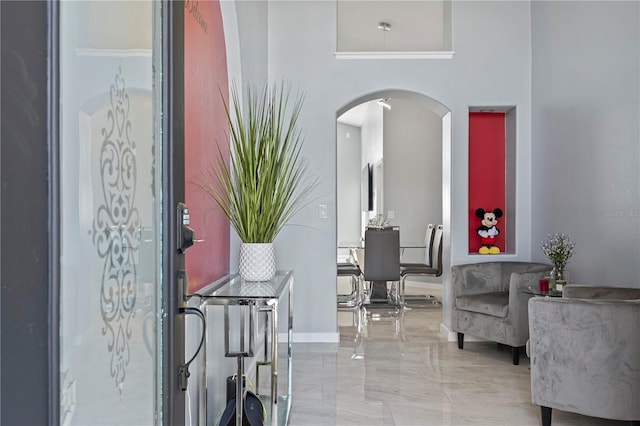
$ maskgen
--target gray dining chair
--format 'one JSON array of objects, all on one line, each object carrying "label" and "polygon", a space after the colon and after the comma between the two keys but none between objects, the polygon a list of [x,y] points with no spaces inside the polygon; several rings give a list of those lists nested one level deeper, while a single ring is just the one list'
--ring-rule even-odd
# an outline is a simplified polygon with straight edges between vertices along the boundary
[{"label": "gray dining chair", "polygon": [[352,308],[360,306],[363,300],[362,272],[360,267],[357,263],[349,262],[339,262],[337,265],[337,277],[351,277],[351,292],[348,294],[337,294],[337,300],[338,308]]},{"label": "gray dining chair", "polygon": [[[408,276],[429,276],[438,277],[442,275],[442,252],[443,224],[436,227],[429,223],[425,236],[425,258],[423,263],[400,263],[400,291],[401,303],[405,305],[405,281]],[[439,304],[436,298],[429,294],[426,299]]]},{"label": "gray dining chair", "polygon": [[[400,280],[400,251],[399,230],[396,228],[385,228],[381,229],[369,228],[365,232],[365,253],[366,265],[364,269],[364,280],[372,282],[372,287],[370,299],[372,303],[379,302],[387,302],[387,282],[398,284]],[[396,296],[394,303],[399,306],[400,300]],[[400,292],[396,289],[396,295]]]}]

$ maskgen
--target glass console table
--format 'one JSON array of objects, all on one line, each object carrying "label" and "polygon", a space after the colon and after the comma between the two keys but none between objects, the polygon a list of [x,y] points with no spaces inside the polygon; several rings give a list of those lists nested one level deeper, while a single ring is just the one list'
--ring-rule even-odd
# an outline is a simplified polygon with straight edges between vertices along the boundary
[{"label": "glass console table", "polygon": [[[201,307],[206,310],[215,305],[224,306],[225,357],[237,357],[237,377],[242,378],[245,373],[244,359],[248,357],[253,357],[255,352],[254,331],[258,329],[259,314],[263,312],[265,318],[264,331],[265,335],[263,359],[257,362],[257,391],[259,387],[259,367],[270,366],[270,396],[259,395],[267,410],[265,424],[278,425],[287,425],[291,406],[292,354],[292,325],[293,307],[292,303],[293,271],[278,271],[272,281],[256,282],[246,281],[237,275],[233,275],[221,281],[219,286],[210,295],[199,295],[202,301]],[[278,394],[278,321],[280,301],[286,297],[287,315],[287,389],[285,394]],[[232,339],[229,315],[229,309],[231,305],[241,307],[241,314],[239,318],[239,348],[233,350],[230,343]],[[236,384],[236,402],[236,425],[242,425],[243,401],[243,380],[237,379]],[[204,348],[206,360],[207,344]]]}]

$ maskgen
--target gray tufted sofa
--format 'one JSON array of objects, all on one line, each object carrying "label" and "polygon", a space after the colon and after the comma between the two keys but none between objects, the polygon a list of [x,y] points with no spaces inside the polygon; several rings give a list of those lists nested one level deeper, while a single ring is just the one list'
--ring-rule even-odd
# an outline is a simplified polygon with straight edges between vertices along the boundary
[{"label": "gray tufted sofa", "polygon": [[530,329],[531,387],[532,402],[541,406],[543,425],[551,425],[551,408],[607,419],[625,420],[640,425],[640,288],[569,285],[564,288],[563,298],[532,298],[529,302]]},{"label": "gray tufted sofa", "polygon": [[492,261],[483,263],[456,265],[451,267],[453,291],[452,330],[458,333],[458,348],[463,349],[465,334],[507,345],[512,348],[512,360],[514,365],[518,365],[520,348],[524,347],[529,337],[527,301],[533,295],[522,292],[529,287],[538,289],[538,281],[550,272],[553,266],[541,263]]}]

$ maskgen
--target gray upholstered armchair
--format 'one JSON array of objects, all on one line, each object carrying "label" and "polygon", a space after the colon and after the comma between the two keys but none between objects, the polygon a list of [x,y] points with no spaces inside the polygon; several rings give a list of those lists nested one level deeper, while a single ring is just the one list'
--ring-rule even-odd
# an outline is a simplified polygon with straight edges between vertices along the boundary
[{"label": "gray upholstered armchair", "polygon": [[527,287],[538,288],[538,281],[550,272],[552,267],[546,264],[525,262],[497,262],[457,265],[452,267],[453,301],[452,314],[452,328],[458,335],[458,347],[463,350],[464,334],[466,334],[507,345],[512,348],[512,360],[514,365],[518,365],[520,349],[524,347],[529,337],[527,301],[532,296],[523,292]]},{"label": "gray upholstered armchair", "polygon": [[532,402],[541,406],[543,425],[551,425],[551,408],[602,418],[631,421],[635,424],[640,424],[640,288],[623,288],[569,285],[564,288],[563,298],[532,298],[529,302],[530,334],[529,352],[531,361],[531,388]]}]

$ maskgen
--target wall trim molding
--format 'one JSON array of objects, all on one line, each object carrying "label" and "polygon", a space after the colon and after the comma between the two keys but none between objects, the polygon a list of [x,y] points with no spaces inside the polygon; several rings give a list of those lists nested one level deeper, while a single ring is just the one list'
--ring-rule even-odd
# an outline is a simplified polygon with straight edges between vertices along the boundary
[{"label": "wall trim molding", "polygon": [[114,57],[120,58],[121,57],[152,57],[152,49],[114,49],[92,48],[76,48],[75,52],[77,56],[91,56]]},{"label": "wall trim molding", "polygon": [[335,52],[334,54],[337,59],[452,59],[455,53],[454,51],[369,51],[367,52],[353,51],[351,52]]}]

